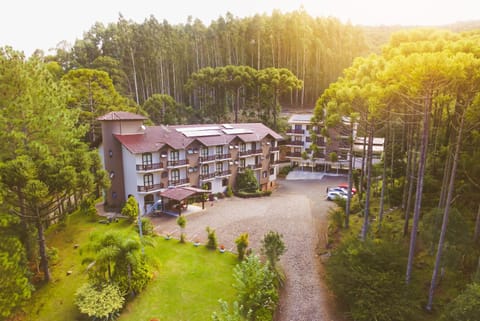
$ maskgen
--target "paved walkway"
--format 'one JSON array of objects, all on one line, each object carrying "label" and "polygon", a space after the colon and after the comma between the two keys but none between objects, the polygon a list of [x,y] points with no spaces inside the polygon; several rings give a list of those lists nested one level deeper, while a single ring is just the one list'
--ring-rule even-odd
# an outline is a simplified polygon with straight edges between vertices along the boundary
[{"label": "paved walkway", "polygon": [[[207,239],[206,227],[209,226],[216,230],[218,242],[230,250],[235,250],[235,240],[242,232],[248,232],[251,246],[255,253],[259,253],[262,238],[270,229],[282,233],[287,251],[280,261],[288,278],[277,310],[276,321],[338,321],[343,320],[335,314],[333,300],[321,278],[322,268],[319,262],[317,247],[325,248],[327,225],[327,211],[331,203],[326,201],[325,187],[344,181],[344,178],[325,176],[320,180],[280,180],[278,189],[270,197],[246,199],[242,199],[234,197],[206,203],[206,210],[186,215],[187,221],[186,232],[188,240],[199,239],[203,244]],[[174,217],[152,217],[158,234],[171,234],[178,239],[180,232]]]}]

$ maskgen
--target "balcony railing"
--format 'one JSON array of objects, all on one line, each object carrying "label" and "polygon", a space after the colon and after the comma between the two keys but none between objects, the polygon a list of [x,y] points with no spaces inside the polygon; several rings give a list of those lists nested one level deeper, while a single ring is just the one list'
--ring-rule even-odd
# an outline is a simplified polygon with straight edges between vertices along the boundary
[{"label": "balcony railing", "polygon": [[256,150],[251,150],[240,152],[239,153],[240,156],[247,156],[259,154],[262,154],[262,150],[260,149],[254,149]]},{"label": "balcony railing", "polygon": [[172,167],[185,166],[189,164],[189,160],[187,159],[183,159],[181,160],[171,160],[167,161],[167,167]]},{"label": "balcony railing", "polygon": [[218,177],[222,177],[231,175],[231,170],[227,170],[223,171],[220,171],[216,172],[216,176]]},{"label": "balcony railing", "polygon": [[183,179],[179,179],[169,180],[168,183],[169,186],[175,186],[187,184],[189,183],[189,178],[185,178]]},{"label": "balcony railing", "polygon": [[152,163],[150,164],[137,164],[136,166],[136,170],[139,171],[149,171],[154,170],[163,169],[163,163]]},{"label": "balcony railing", "polygon": [[301,152],[287,152],[286,155],[288,157],[295,157],[300,158],[302,157]]},{"label": "balcony railing", "polygon": [[206,156],[200,156],[199,158],[199,162],[201,163],[215,161],[216,159],[216,155],[210,155]]},{"label": "balcony railing", "polygon": [[146,185],[142,186],[137,186],[137,191],[140,192],[147,192],[157,190],[164,188],[164,184],[163,183],[159,183],[159,184]]},{"label": "balcony railing", "polygon": [[302,141],[288,141],[287,140],[286,145],[301,146],[304,146],[304,142]]},{"label": "balcony railing", "polygon": [[248,168],[256,170],[254,169],[260,169],[262,168],[262,164],[260,163],[256,164],[252,164],[248,165],[247,164]]},{"label": "balcony railing", "polygon": [[201,174],[200,175],[200,180],[206,180],[215,178],[216,174],[214,171],[213,173]]},{"label": "balcony railing", "polygon": [[279,151],[281,149],[277,146],[275,147],[271,147],[270,150],[271,152],[275,151]]},{"label": "balcony railing", "polygon": [[305,130],[303,129],[287,129],[286,133],[289,134],[304,134]]},{"label": "balcony railing", "polygon": [[216,160],[218,160],[231,159],[232,157],[230,153],[226,153],[228,154],[218,154],[215,156]]}]

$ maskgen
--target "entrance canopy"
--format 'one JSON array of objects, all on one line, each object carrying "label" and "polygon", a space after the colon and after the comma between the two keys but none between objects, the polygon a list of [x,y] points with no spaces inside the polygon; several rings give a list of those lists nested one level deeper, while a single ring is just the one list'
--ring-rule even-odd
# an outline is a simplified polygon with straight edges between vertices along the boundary
[{"label": "entrance canopy", "polygon": [[[188,205],[187,200],[196,196],[210,193],[211,191],[192,187],[177,187],[175,188],[171,188],[159,193],[162,200],[162,211],[163,213],[176,216],[181,215],[182,209],[186,209]],[[172,200],[176,203],[172,207],[168,208],[165,205],[164,198]],[[204,199],[202,196],[202,209],[204,209]]]},{"label": "entrance canopy", "polygon": [[196,188],[192,187],[178,187],[174,188],[168,189],[160,193],[160,196],[165,198],[172,199],[178,201],[182,201],[191,197],[199,194],[210,193],[210,191]]}]

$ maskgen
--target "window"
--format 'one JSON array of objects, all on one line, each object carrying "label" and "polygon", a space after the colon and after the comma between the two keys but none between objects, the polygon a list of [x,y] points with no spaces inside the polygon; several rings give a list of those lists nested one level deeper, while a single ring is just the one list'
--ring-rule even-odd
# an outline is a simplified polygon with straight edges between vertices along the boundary
[{"label": "window", "polygon": [[252,151],[256,151],[256,144],[257,143],[253,142],[251,144],[251,149]]},{"label": "window", "polygon": [[246,166],[246,160],[245,158],[241,158],[240,161],[240,167],[245,168]]},{"label": "window", "polygon": [[222,155],[223,153],[223,146],[216,146],[216,154],[218,155]]},{"label": "window", "polygon": [[269,175],[268,174],[267,171],[263,171],[262,173],[262,177],[265,178]]},{"label": "window", "polygon": [[143,178],[144,182],[144,186],[152,186],[153,184],[153,174],[145,174]]},{"label": "window", "polygon": [[208,148],[202,148],[201,151],[201,157],[208,157]]},{"label": "window", "polygon": [[171,172],[171,180],[174,181],[179,181],[180,179],[180,173],[178,169],[173,169]]},{"label": "window", "polygon": [[205,164],[206,165],[202,165],[201,170],[201,174],[204,175],[208,175],[209,173],[209,166]]},{"label": "window", "polygon": [[145,165],[151,165],[152,163],[152,154],[150,153],[143,153],[142,156],[142,164]]},{"label": "window", "polygon": [[245,143],[241,143],[240,146],[240,152],[245,152],[246,150],[246,144]]},{"label": "window", "polygon": [[275,173],[275,168],[273,167],[271,168],[270,169],[270,175],[274,175]]},{"label": "window", "polygon": [[222,181],[222,187],[228,186],[228,179],[226,178],[225,177]]},{"label": "window", "polygon": [[302,136],[294,136],[294,141],[302,141]]},{"label": "window", "polygon": [[302,129],[302,125],[300,124],[295,124],[295,128],[293,129],[297,130],[301,130]]},{"label": "window", "polygon": [[223,163],[219,162],[221,163],[216,163],[216,172],[219,173],[223,172]]},{"label": "window", "polygon": [[171,151],[170,154],[170,160],[173,161],[178,161],[179,159],[179,151],[173,150],[175,151]]}]

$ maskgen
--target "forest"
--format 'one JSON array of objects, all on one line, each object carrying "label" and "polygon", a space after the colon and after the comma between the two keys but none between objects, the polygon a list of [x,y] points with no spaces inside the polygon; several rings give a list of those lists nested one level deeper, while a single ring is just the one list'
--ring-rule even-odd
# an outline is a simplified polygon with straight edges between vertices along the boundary
[{"label": "forest", "polygon": [[[478,318],[480,306],[478,281],[480,276],[480,205],[477,199],[480,185],[480,167],[477,161],[480,149],[480,52],[478,31],[459,33],[436,30],[413,30],[394,33],[380,54],[356,58],[351,67],[345,69],[343,75],[325,91],[317,102],[314,119],[317,124],[333,128],[340,125],[345,118],[353,120],[347,133],[353,138],[354,123],[369,143],[363,154],[363,170],[356,173],[349,164],[349,186],[355,185],[359,191],[358,195],[348,197],[341,210],[332,210],[332,221],[343,239],[327,264],[331,285],[338,296],[347,306],[354,320],[474,320]],[[384,137],[386,142],[381,164],[372,166],[372,137]]]},{"label": "forest", "polygon": [[45,232],[51,224],[66,224],[69,213],[78,208],[88,211],[94,199],[98,199],[109,181],[95,149],[101,140],[97,117],[110,111],[121,110],[145,114],[156,124],[259,121],[282,132],[281,108],[304,110],[314,108],[314,121],[328,128],[337,126],[346,117],[358,125],[358,135],[368,137],[385,137],[385,152],[379,165],[372,165],[371,145],[364,152],[363,171],[349,170],[349,184],[357,186],[358,193],[332,212],[331,237],[338,240],[327,265],[329,283],[352,320],[475,320],[479,314],[480,243],[480,167],[476,161],[480,154],[480,34],[477,30],[458,32],[433,29],[398,31],[379,49],[390,30],[375,30],[343,24],[334,18],[314,18],[301,11],[237,18],[228,13],[207,26],[195,18],[180,26],[158,21],[152,15],[140,24],[120,18],[107,26],[97,23],[71,46],[61,42],[52,56],[38,51],[29,58],[11,48],[0,48],[0,137],[3,143],[0,153],[0,282],[0,319],[9,317],[34,295],[34,286],[40,287],[50,281],[50,260],[54,254],[45,242]]}]

